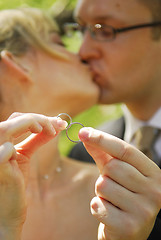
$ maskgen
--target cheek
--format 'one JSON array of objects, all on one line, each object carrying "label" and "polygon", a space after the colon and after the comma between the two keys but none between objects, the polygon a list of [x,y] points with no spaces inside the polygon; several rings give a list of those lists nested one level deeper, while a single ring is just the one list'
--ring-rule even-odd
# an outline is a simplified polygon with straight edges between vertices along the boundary
[{"label": "cheek", "polygon": [[140,81],[144,80],[144,78],[147,78],[147,69],[151,69],[151,66],[153,57],[151,53],[144,46],[138,45],[138,47],[132,47],[131,43],[128,47],[128,43],[126,46],[122,45],[122,48],[116,46],[111,48],[112,50],[106,53],[106,66],[109,76],[109,78],[112,84],[116,84],[122,88],[125,84],[129,87],[130,87],[132,83],[133,88],[137,82]]},{"label": "cheek", "polygon": [[77,63],[73,61],[68,63],[62,62],[53,63],[49,66],[50,65],[46,66],[46,67],[44,71],[43,76],[40,76],[42,80],[41,83],[41,87],[44,91],[45,89],[50,92],[48,93],[55,94],[55,92],[59,93],[59,95],[67,96],[71,95],[72,96],[81,95],[79,96],[87,95],[91,96],[92,94],[95,95],[97,94],[97,90],[95,85],[93,84],[89,73],[86,67],[82,66],[82,64]]}]

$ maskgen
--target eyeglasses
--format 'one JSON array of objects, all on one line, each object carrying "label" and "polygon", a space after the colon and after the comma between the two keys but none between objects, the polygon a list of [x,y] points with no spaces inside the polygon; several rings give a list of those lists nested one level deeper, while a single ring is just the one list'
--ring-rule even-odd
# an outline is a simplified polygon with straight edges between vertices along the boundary
[{"label": "eyeglasses", "polygon": [[122,28],[115,28],[109,25],[103,24],[97,24],[85,26],[80,25],[77,23],[66,23],[64,26],[64,30],[67,36],[71,37],[73,36],[75,32],[80,32],[83,36],[88,30],[92,38],[98,41],[110,41],[116,38],[116,35],[124,32],[142,28],[151,27],[156,27],[161,25],[161,22],[153,22],[151,23],[147,23],[129,26]]}]

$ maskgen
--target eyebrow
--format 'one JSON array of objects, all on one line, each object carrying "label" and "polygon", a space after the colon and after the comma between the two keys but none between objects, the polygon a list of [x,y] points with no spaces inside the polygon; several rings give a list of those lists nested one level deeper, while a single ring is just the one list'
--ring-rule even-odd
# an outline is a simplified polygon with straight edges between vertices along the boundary
[{"label": "eyebrow", "polygon": [[110,20],[115,18],[109,15],[99,16],[99,15],[95,17],[92,19],[97,20]]},{"label": "eyebrow", "polygon": [[[124,22],[120,19],[118,19],[114,17],[111,15],[100,15],[99,17],[99,15],[94,17],[93,16],[92,21],[96,22],[107,21],[112,20],[122,22]],[[83,23],[82,24],[86,22],[80,17],[79,16],[75,16],[75,20],[79,23]]]}]

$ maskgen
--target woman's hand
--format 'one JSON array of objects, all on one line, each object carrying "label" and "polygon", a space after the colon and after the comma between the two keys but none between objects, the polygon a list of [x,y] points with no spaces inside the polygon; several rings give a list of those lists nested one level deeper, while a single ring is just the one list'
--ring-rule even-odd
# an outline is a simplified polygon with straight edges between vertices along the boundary
[{"label": "woman's hand", "polygon": [[106,133],[90,128],[82,128],[79,133],[79,137],[84,144],[87,150],[95,160],[101,174],[96,183],[96,196],[91,203],[91,210],[93,215],[96,216],[101,223],[99,228],[98,239],[101,240],[146,240],[152,230],[157,215],[161,207],[161,171],[159,167],[142,153],[140,151],[123,141]]},{"label": "woman's hand", "polygon": [[[55,117],[47,117],[43,115],[33,114],[26,113],[28,114],[15,113],[6,121],[0,123],[0,239],[15,239],[19,239],[22,227],[26,217],[26,211],[27,207],[26,200],[26,196],[25,192],[31,155],[41,146],[46,143],[57,135],[60,131],[65,129],[67,123],[59,118]],[[23,141],[16,145],[13,144],[15,138],[23,136],[23,135],[28,132],[32,134]]]}]

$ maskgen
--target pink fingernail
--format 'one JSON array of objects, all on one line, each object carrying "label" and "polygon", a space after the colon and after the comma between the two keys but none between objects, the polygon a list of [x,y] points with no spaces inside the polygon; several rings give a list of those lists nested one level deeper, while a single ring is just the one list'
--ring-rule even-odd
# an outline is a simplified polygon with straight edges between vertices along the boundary
[{"label": "pink fingernail", "polygon": [[68,123],[64,120],[63,120],[60,118],[58,118],[57,123],[59,127],[59,128],[64,129],[67,127]]},{"label": "pink fingernail", "polygon": [[79,133],[79,137],[81,141],[88,141],[90,137],[92,130],[93,129],[89,127],[85,127],[81,129],[80,129]]},{"label": "pink fingernail", "polygon": [[91,209],[91,213],[95,215],[96,214],[99,212],[100,208],[99,204],[98,203],[98,198],[96,197],[94,197],[91,201],[90,205]]}]

